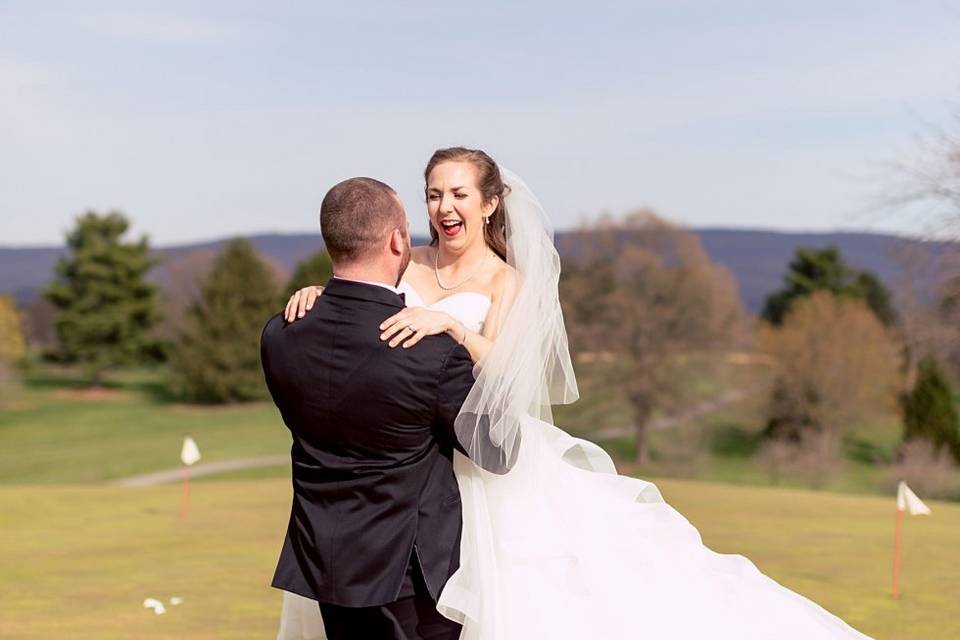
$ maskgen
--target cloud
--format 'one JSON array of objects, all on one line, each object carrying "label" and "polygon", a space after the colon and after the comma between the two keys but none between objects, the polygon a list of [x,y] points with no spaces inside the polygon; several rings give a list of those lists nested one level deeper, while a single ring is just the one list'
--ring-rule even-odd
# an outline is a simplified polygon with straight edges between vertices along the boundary
[{"label": "cloud", "polygon": [[80,19],[80,24],[85,28],[94,32],[114,37],[134,40],[167,43],[215,43],[227,40],[236,34],[236,30],[224,24],[204,19],[154,15],[118,14],[104,14],[96,16],[88,16]]}]

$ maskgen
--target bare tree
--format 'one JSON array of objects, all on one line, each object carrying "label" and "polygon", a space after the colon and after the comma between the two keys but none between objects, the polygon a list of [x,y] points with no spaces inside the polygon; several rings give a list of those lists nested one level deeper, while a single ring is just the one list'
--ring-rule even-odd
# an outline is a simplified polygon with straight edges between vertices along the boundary
[{"label": "bare tree", "polygon": [[960,472],[951,459],[950,453],[945,449],[937,452],[932,444],[925,440],[913,440],[903,444],[895,461],[888,470],[888,488],[893,489],[900,480],[904,480],[923,496],[942,499],[955,499],[960,496]]},{"label": "bare tree", "polygon": [[14,301],[11,297],[0,295],[0,407],[4,404],[17,384],[16,368],[26,356],[26,346],[22,329],[22,319]]},{"label": "bare tree", "polygon": [[[890,180],[884,180],[884,195],[880,200],[884,207],[896,210],[916,221],[930,236],[942,239],[960,239],[960,108],[956,108],[951,121],[945,126],[931,126],[921,139],[917,153],[896,163]],[[925,355],[938,354],[955,374],[960,377],[960,313],[955,302],[960,299],[960,244],[907,241],[899,260],[906,270],[926,272],[927,279],[938,281],[937,291],[899,291],[900,305],[904,312],[902,330],[907,356],[907,386],[911,384],[916,371],[916,365]]]},{"label": "bare tree", "polygon": [[201,249],[192,251],[166,265],[166,278],[161,287],[161,298],[164,312],[160,332],[165,339],[172,340],[185,328],[187,311],[201,296],[203,282],[212,268],[217,255],[214,249]]},{"label": "bare tree", "polygon": [[[956,264],[960,256],[948,246],[913,240],[904,240],[899,246],[896,257],[904,273],[896,290],[896,297],[899,321],[897,328],[903,343],[904,355],[904,390],[911,389],[916,378],[918,363],[928,356],[936,356],[956,375],[960,376],[960,295],[960,264]],[[936,283],[928,289],[919,288],[917,283]]]},{"label": "bare tree", "polygon": [[696,235],[670,224],[649,211],[639,211],[618,222],[604,220],[581,233],[580,258],[565,265],[562,283],[562,298],[575,354],[604,352],[612,355],[606,368],[609,383],[620,387],[631,404],[636,438],[636,461],[648,463],[647,429],[654,410],[662,407],[675,392],[676,366],[682,356],[730,346],[739,336],[745,318],[735,281],[727,270],[711,262]]},{"label": "bare tree", "polygon": [[935,128],[921,141],[918,153],[913,157],[896,163],[892,194],[884,198],[889,206],[908,209],[916,216],[922,216],[933,223],[933,231],[960,238],[960,108],[955,113],[951,123],[946,127]]},{"label": "bare tree", "polygon": [[56,332],[55,328],[56,310],[53,304],[43,296],[36,296],[26,307],[24,311],[24,332],[26,341],[30,348],[40,351],[52,349],[56,343]]}]

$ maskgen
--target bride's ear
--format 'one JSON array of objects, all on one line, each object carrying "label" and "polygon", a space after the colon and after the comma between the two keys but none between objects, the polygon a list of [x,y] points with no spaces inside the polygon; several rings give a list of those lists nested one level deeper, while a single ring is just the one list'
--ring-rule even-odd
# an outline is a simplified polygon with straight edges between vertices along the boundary
[{"label": "bride's ear", "polygon": [[500,200],[499,196],[495,195],[483,205],[482,209],[483,217],[488,217],[493,214],[496,210],[499,204]]}]

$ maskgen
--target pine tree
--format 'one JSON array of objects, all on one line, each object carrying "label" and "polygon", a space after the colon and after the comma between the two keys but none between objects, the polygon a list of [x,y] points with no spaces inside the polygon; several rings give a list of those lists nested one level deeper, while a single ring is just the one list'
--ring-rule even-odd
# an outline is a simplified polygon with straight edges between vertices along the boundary
[{"label": "pine tree", "polygon": [[780,325],[797,300],[808,296],[817,291],[827,291],[839,297],[850,297],[864,300],[879,320],[886,326],[891,326],[896,320],[890,293],[875,274],[851,268],[836,247],[832,246],[823,249],[799,248],[789,264],[783,279],[784,287],[768,296],[761,314],[771,324]]},{"label": "pine tree", "polygon": [[58,345],[53,355],[61,361],[79,364],[88,374],[92,384],[99,384],[103,371],[115,366],[139,363],[155,359],[160,346],[150,332],[159,319],[156,288],[144,278],[155,262],[151,257],[146,236],[135,242],[124,242],[123,237],[130,227],[127,218],[121,212],[110,212],[104,215],[90,211],[78,218],[76,226],[67,236],[69,255],[59,260],[55,268],[56,277],[44,294],[58,310],[55,322]]},{"label": "pine tree", "polygon": [[919,366],[918,377],[913,389],[903,398],[904,440],[924,439],[930,442],[937,453],[945,446],[960,463],[960,425],[949,382],[938,362],[930,356],[922,360]]},{"label": "pine tree", "polygon": [[246,401],[265,397],[266,391],[259,360],[259,339],[262,328],[269,318],[281,309],[277,285],[269,266],[258,256],[253,246],[245,240],[233,240],[227,244],[217,258],[211,271],[205,280],[200,298],[188,311],[187,328],[180,336],[172,361],[173,385],[182,396],[193,401],[215,403]]},{"label": "pine tree", "polygon": [[292,276],[287,285],[286,290],[288,294],[307,286],[314,285],[325,285],[333,274],[332,264],[329,255],[326,251],[322,250],[317,252],[307,259],[298,263]]}]

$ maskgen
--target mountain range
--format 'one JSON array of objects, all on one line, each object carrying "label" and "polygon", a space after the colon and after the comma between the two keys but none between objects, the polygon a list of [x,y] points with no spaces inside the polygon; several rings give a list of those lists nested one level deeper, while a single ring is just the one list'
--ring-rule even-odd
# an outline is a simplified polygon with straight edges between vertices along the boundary
[{"label": "mountain range", "polygon": [[[766,296],[781,285],[785,269],[797,248],[837,246],[849,264],[856,268],[871,271],[894,291],[908,283],[924,295],[934,291],[938,276],[930,260],[920,261],[928,267],[918,269],[916,260],[909,260],[910,256],[920,255],[936,257],[960,248],[960,244],[941,241],[928,241],[884,234],[853,232],[799,233],[743,229],[694,228],[711,259],[727,267],[737,279],[743,300],[748,309],[755,312],[760,309]],[[66,252],[62,247],[0,247],[0,293],[12,294],[21,305],[29,304],[52,277],[55,261]],[[262,234],[247,237],[280,273],[290,273],[297,262],[306,258],[323,245],[318,233]],[[162,286],[174,277],[177,269],[192,258],[204,257],[208,262],[225,240],[171,246],[154,249],[160,264],[151,272],[151,278]],[[577,233],[557,232],[556,242],[561,258],[577,254]],[[424,242],[415,238],[413,243]]]}]

